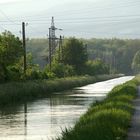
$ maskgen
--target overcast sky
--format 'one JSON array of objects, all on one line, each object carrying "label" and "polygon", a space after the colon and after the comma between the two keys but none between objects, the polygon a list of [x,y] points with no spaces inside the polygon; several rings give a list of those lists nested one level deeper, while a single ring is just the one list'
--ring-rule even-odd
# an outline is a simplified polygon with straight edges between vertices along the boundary
[{"label": "overcast sky", "polygon": [[71,36],[87,38],[110,38],[114,37],[123,38],[140,38],[140,0],[81,0],[0,0],[0,30],[3,31],[6,29],[11,31],[16,35],[20,36],[21,22],[24,21],[29,24],[26,26],[27,37],[47,37],[48,31],[51,21],[51,17],[54,16],[55,20],[55,24],[57,28],[63,28],[63,31],[57,31],[57,35],[61,34],[65,36]]}]

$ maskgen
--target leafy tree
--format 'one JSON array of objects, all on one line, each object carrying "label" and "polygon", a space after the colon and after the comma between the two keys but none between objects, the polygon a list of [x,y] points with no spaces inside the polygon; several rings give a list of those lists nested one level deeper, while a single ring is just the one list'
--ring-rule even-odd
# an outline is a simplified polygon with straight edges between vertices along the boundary
[{"label": "leafy tree", "polygon": [[22,44],[19,38],[14,36],[11,32],[7,31],[3,32],[0,36],[0,67],[1,71],[0,72],[0,76],[2,76],[0,80],[6,80],[8,76],[8,72],[7,68],[12,65],[16,63],[20,58],[23,52],[22,45]]},{"label": "leafy tree", "polygon": [[64,64],[67,64],[72,66],[76,69],[77,73],[81,73],[81,70],[83,66],[84,66],[86,62],[88,57],[87,56],[87,52],[86,48],[81,41],[78,40],[74,38],[70,38],[65,44],[63,48],[63,60],[62,60]]},{"label": "leafy tree", "polygon": [[134,73],[140,73],[140,50],[138,51],[137,51],[133,59],[132,66],[132,70],[133,68]]},{"label": "leafy tree", "polygon": [[107,65],[103,62],[101,60],[97,59],[98,60],[90,61],[92,60],[87,61],[85,69],[85,73],[91,75],[105,74],[109,74],[109,69],[108,65]]}]

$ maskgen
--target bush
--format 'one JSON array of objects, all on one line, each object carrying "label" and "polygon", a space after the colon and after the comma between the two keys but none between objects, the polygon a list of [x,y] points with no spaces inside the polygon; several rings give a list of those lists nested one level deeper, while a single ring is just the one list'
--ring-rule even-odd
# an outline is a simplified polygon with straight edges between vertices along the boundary
[{"label": "bush", "polygon": [[4,82],[6,77],[6,76],[2,68],[0,66],[0,83]]},{"label": "bush", "polygon": [[17,81],[21,80],[21,76],[22,74],[18,67],[17,67],[14,65],[7,68],[7,79],[10,81]]},{"label": "bush", "polygon": [[105,74],[109,74],[109,67],[100,60],[95,60],[93,61],[88,61],[85,66],[85,73],[91,75]]},{"label": "bush", "polygon": [[46,73],[46,76],[47,74],[49,78],[52,78],[51,75],[54,77],[60,78],[64,77],[68,77],[73,76],[75,75],[75,71],[73,67],[69,65],[65,65],[61,63],[54,63],[52,64],[51,73],[50,70],[48,66],[45,68],[44,73]]},{"label": "bush", "polygon": [[27,65],[26,73],[25,78],[27,80],[33,80],[42,79],[43,78],[43,74],[39,67],[39,65],[35,64],[29,64],[31,65]]}]

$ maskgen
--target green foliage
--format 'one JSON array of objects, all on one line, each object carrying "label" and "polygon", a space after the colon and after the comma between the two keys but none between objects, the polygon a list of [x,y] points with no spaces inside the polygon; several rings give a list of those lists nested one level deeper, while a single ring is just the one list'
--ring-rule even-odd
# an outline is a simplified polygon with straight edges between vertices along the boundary
[{"label": "green foliage", "polygon": [[15,65],[7,67],[7,79],[10,81],[17,81],[21,80],[21,75],[22,73],[17,65]]},{"label": "green foliage", "polygon": [[137,89],[137,85],[140,84],[140,78],[139,76],[134,79],[124,84],[118,86],[113,89],[108,95],[106,99],[100,102],[96,103],[93,104],[89,109],[80,119],[72,129],[67,129],[62,132],[62,136],[58,138],[55,139],[60,140],[109,140],[125,140],[127,135],[127,131],[129,126],[132,115],[134,110],[132,100],[136,97]]},{"label": "green foliage", "polygon": [[40,79],[42,78],[42,73],[38,64],[34,64],[33,61],[33,57],[31,53],[28,53],[27,56],[27,66],[26,75],[25,75],[27,80],[31,80]]},{"label": "green foliage", "polygon": [[74,68],[72,66],[63,64],[64,63],[55,63],[57,62],[52,63],[52,65],[51,72],[49,66],[47,65],[44,71],[44,72],[48,77],[49,78],[53,78],[58,77],[56,78],[68,77],[76,75],[75,74]]},{"label": "green foliage", "polygon": [[29,67],[27,68],[26,73],[26,79],[29,80],[41,79],[42,78],[42,74],[38,65],[33,65],[35,66]]},{"label": "green foliage", "polygon": [[135,74],[136,73],[140,73],[140,50],[138,51],[137,51],[133,59],[132,64],[132,68]]},{"label": "green foliage", "polygon": [[87,60],[87,55],[86,46],[85,48],[82,42],[74,38],[71,38],[67,40],[63,47],[63,58],[62,62],[67,65],[67,64],[73,66],[75,69],[77,73],[81,73],[81,68],[83,67]]},{"label": "green foliage", "polygon": [[112,39],[90,39],[88,40],[84,40],[84,42],[86,42],[88,47],[89,59],[92,60],[99,58],[100,59],[104,62],[108,64],[109,65],[111,69],[116,69],[116,71],[120,73],[129,74],[133,72],[131,68],[133,58],[135,54],[140,48],[140,40],[135,40],[129,39],[131,40]]},{"label": "green foliage", "polygon": [[47,70],[47,71],[44,72],[44,77],[48,79],[55,79],[56,77],[55,73],[52,72]]},{"label": "green foliage", "polygon": [[[30,80],[41,79],[43,78],[43,74],[41,70],[40,69],[39,65],[38,64],[34,64],[33,61],[33,57],[31,53],[28,53],[26,56],[27,66],[26,70],[26,74],[24,74],[23,63],[24,62],[23,58],[24,60],[23,55],[21,58],[18,63],[15,63],[17,64],[13,67],[17,67],[15,68],[19,71],[16,72],[19,72],[19,80]],[[11,80],[14,80],[14,76],[13,79],[11,76]]]},{"label": "green foliage", "polygon": [[[131,67],[133,58],[136,53],[136,52],[140,50],[140,40],[136,39],[134,40],[130,39],[125,40],[117,39],[81,39],[82,42],[87,45],[88,56],[89,60],[94,60],[99,59],[110,66],[110,69],[112,69],[120,73],[129,74],[130,74],[133,72]],[[46,59],[48,55],[48,40],[44,39],[32,39],[27,42],[28,46],[27,48],[29,52],[32,52],[34,58],[33,62],[38,63],[41,67],[45,65],[46,63]],[[44,56],[46,57],[43,57]]]},{"label": "green foliage", "polygon": [[0,36],[0,64],[3,64],[3,62],[5,66],[11,65],[12,64],[18,61],[18,60],[21,56],[23,52],[21,44],[21,42],[18,37],[16,37],[10,32],[7,31],[3,32]]},{"label": "green foliage", "polygon": [[20,40],[19,38],[14,36],[11,32],[7,31],[3,32],[0,36],[0,70],[1,68],[0,75],[1,76],[0,80],[3,81],[8,79],[8,67],[14,65],[17,61],[18,63],[18,61],[23,53],[23,50],[21,45],[22,45]]},{"label": "green foliage", "polygon": [[4,81],[6,78],[5,72],[3,67],[0,67],[0,83]]},{"label": "green foliage", "polygon": [[85,73],[91,75],[105,74],[109,74],[109,67],[100,60],[99,59],[97,60],[92,61],[90,59],[86,64],[85,69]]},{"label": "green foliage", "polygon": [[12,82],[8,83],[0,84],[0,105],[4,105],[21,102],[28,101],[33,99],[37,99],[41,97],[45,97],[49,95],[50,93],[62,91],[70,89],[92,83],[99,81],[110,79],[114,77],[116,77],[119,75],[115,75],[109,76],[111,75],[106,75],[99,79],[99,78],[88,76],[69,77],[65,78],[54,79],[50,80],[51,79],[43,80],[31,80],[19,82]]},{"label": "green foliage", "polygon": [[[93,61],[88,61],[87,63],[87,50],[84,46],[82,42],[74,38],[70,38],[65,44],[63,47],[63,51],[64,53],[62,54],[63,58],[64,59],[59,61],[59,56],[58,52],[56,52],[52,66],[52,72],[58,77],[73,76],[75,74],[80,74],[82,75],[87,74],[91,75],[104,74],[108,74],[109,72],[109,67],[102,61],[98,59]],[[63,63],[60,63],[61,62]]]}]

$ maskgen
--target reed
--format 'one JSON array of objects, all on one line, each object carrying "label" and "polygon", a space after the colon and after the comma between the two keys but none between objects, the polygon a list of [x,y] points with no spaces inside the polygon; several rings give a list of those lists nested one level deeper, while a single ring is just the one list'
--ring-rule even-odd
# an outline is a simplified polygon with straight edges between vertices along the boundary
[{"label": "reed", "polygon": [[70,89],[92,83],[96,83],[95,82],[109,79],[114,78],[119,76],[117,75],[105,75],[101,78],[94,77],[88,76],[84,76],[70,77],[58,79],[48,80],[27,81],[23,82],[9,82],[11,83],[0,84],[0,105],[14,104],[15,103],[27,101],[34,99],[36,99],[48,96],[49,95],[54,92],[58,92]]}]

